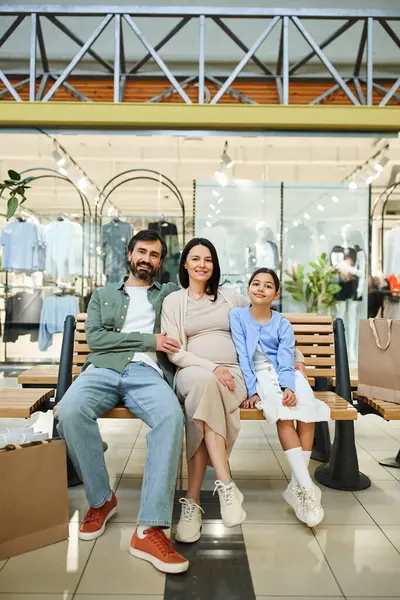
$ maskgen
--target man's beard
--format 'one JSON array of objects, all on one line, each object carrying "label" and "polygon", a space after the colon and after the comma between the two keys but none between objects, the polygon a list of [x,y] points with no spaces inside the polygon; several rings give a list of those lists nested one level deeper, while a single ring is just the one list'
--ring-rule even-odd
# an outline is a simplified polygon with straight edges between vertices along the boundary
[{"label": "man's beard", "polygon": [[[153,268],[150,264],[143,261],[139,261],[135,264],[133,261],[129,263],[129,268],[134,277],[140,280],[145,281],[151,281],[154,277],[158,269]],[[142,267],[148,267],[143,269]]]}]

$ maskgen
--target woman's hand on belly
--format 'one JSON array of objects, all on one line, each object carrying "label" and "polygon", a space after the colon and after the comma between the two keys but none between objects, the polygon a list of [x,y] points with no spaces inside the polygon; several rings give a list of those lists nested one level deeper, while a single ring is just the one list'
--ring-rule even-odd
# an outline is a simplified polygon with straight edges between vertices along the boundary
[{"label": "woman's hand on belly", "polygon": [[214,373],[221,383],[231,391],[233,392],[235,389],[235,381],[234,377],[227,367],[218,366],[214,371]]}]

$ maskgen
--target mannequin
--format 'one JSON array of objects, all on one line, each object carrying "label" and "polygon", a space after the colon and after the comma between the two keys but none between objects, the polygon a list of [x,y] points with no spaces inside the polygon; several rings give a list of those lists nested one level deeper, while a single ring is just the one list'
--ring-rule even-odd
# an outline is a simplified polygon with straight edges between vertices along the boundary
[{"label": "mannequin", "polygon": [[331,251],[330,257],[331,263],[335,268],[338,275],[338,284],[342,287],[337,295],[338,305],[337,312],[337,316],[343,319],[345,325],[347,336],[347,342],[349,353],[349,360],[356,363],[357,357],[357,339],[358,307],[362,299],[365,287],[366,275],[366,258],[365,251],[358,245],[354,243],[356,233],[350,224],[346,224],[341,231],[343,241],[342,246],[334,246]]},{"label": "mannequin", "polygon": [[279,270],[279,254],[278,247],[273,238],[274,237],[271,228],[263,221],[256,223],[256,242],[246,248],[246,265],[247,273],[250,274],[256,269],[262,267],[271,268],[275,270]]}]

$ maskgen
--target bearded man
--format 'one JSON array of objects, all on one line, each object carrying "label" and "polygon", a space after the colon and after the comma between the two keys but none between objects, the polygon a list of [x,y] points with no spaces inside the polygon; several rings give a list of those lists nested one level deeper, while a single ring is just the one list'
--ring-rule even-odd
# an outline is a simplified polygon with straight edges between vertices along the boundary
[{"label": "bearded man", "polygon": [[130,554],[148,561],[165,573],[180,573],[188,569],[189,562],[175,550],[164,529],[171,527],[172,508],[183,436],[184,418],[179,402],[172,389],[174,371],[167,355],[175,353],[180,349],[178,342],[161,333],[160,318],[163,300],[170,293],[179,288],[171,282],[162,286],[153,280],[167,254],[167,247],[162,237],[154,231],[144,230],[133,236],[128,247],[128,260],[130,275],[118,284],[110,284],[95,291],[89,304],[86,325],[87,342],[91,351],[81,373],[65,394],[57,409],[58,431],[67,444],[68,453],[77,472],[83,482],[90,507],[80,527],[79,538],[83,540],[94,540],[104,533],[107,522],[117,510],[118,500],[110,486],[97,419],[121,403],[151,428],[146,438],[148,446],[138,521],[130,543]]}]

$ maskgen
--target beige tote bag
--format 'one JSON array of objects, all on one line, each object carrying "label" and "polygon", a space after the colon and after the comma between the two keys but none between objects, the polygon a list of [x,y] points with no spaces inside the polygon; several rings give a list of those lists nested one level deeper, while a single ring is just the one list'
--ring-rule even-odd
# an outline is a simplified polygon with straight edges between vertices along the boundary
[{"label": "beige tote bag", "polygon": [[362,396],[379,399],[400,404],[400,321],[396,321],[381,319],[367,319],[360,321],[359,325],[358,392]]}]

